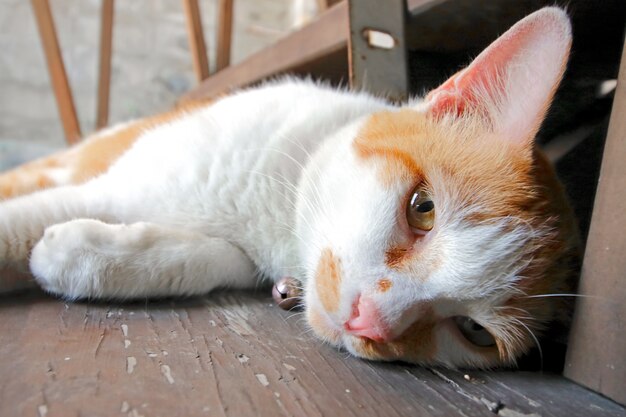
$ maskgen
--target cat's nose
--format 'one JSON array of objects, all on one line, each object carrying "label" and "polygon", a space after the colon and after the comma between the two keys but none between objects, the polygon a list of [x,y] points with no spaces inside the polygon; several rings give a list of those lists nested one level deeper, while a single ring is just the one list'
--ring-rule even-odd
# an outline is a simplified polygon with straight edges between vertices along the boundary
[{"label": "cat's nose", "polygon": [[391,341],[392,337],[392,333],[390,328],[384,321],[379,309],[371,298],[361,295],[355,301],[352,308],[351,316],[344,324],[344,328],[348,333],[353,335],[367,338],[379,343]]}]

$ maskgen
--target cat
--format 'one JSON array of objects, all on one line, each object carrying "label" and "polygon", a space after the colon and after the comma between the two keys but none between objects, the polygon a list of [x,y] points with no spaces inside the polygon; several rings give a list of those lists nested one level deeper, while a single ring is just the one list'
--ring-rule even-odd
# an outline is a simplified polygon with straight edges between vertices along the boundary
[{"label": "cat", "polygon": [[17,285],[14,274],[29,272],[44,290],[68,299],[123,299],[204,294],[218,287],[250,288],[261,279],[276,281],[290,276],[302,283],[305,320],[319,338],[362,358],[454,367],[490,367],[510,364],[534,346],[547,324],[563,315],[562,302],[550,295],[571,291],[578,245],[575,222],[555,173],[533,142],[566,67],[571,41],[571,28],[566,12],[550,6],[525,17],[488,47],[471,64],[424,97],[400,105],[363,93],[334,88],[311,81],[283,78],[221,98],[215,102],[109,128],[63,152],[19,167],[0,176],[0,257],[5,291]]}]

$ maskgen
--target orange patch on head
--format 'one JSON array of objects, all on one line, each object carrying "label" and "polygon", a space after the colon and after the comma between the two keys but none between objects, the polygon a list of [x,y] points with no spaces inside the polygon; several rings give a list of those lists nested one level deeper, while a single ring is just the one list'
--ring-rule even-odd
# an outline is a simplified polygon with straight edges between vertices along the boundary
[{"label": "orange patch on head", "polygon": [[411,253],[410,249],[404,247],[396,246],[392,247],[385,252],[385,262],[388,267],[393,269],[400,267]]},{"label": "orange patch on head", "polygon": [[[373,161],[380,179],[384,185],[402,184],[415,186],[422,181],[436,188],[442,184],[449,193],[453,193],[461,208],[478,204],[482,210],[471,212],[473,222],[484,221],[494,217],[516,217],[528,207],[529,201],[535,201],[533,185],[530,178],[533,159],[530,152],[512,144],[507,139],[494,136],[489,124],[478,116],[460,120],[439,120],[414,110],[380,112],[370,116],[355,138],[353,145],[357,156],[364,160]],[[433,189],[435,199],[439,189]]]},{"label": "orange patch on head", "polygon": [[340,297],[340,286],[342,278],[340,266],[340,262],[328,247],[322,251],[317,268],[315,276],[316,289],[320,301],[326,311],[331,313],[337,311],[339,307]]},{"label": "orange patch on head", "polygon": [[408,110],[397,112],[382,112],[371,115],[353,143],[358,157],[368,159],[374,156],[380,156],[385,165],[378,171],[381,182],[386,185],[394,184],[399,179],[410,181],[420,177],[422,172],[413,158],[400,147],[393,147],[394,140],[403,140],[415,134],[415,125],[412,121],[419,114]]},{"label": "orange patch on head", "polygon": [[388,291],[392,286],[393,285],[391,281],[387,278],[383,278],[377,281],[377,290],[382,293],[384,293]]}]

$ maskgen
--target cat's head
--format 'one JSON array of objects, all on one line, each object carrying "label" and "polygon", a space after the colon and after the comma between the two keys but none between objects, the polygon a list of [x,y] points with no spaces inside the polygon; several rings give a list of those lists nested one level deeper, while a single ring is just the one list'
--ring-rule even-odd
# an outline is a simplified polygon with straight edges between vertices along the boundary
[{"label": "cat's head", "polygon": [[468,66],[429,94],[424,101],[373,115],[339,133],[333,142],[319,151],[303,182],[305,191],[299,203],[303,215],[297,229],[308,244],[304,254],[306,266],[305,303],[307,321],[318,336],[360,357],[452,366],[491,366],[510,363],[537,343],[535,338],[555,315],[555,298],[539,296],[564,291],[569,272],[564,266],[575,245],[575,231],[554,172],[534,147],[534,139],[564,71],[571,42],[571,27],[566,13],[556,8],[545,8],[525,18],[498,39]]}]

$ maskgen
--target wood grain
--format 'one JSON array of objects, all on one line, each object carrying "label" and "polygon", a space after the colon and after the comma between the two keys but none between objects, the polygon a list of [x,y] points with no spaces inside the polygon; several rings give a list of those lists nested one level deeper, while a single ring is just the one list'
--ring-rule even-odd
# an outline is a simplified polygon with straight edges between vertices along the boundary
[{"label": "wood grain", "polygon": [[[257,53],[252,55],[236,65],[231,66],[215,74],[183,97],[182,101],[192,101],[198,99],[214,97],[234,89],[249,85],[268,77],[291,71],[295,68],[313,64],[318,60],[330,55],[336,56],[347,63],[347,41],[348,37],[347,10],[347,3],[343,2],[326,11],[311,23],[280,40],[273,45]],[[340,54],[335,55],[338,50]]]},{"label": "wood grain", "polygon": [[219,0],[218,7],[218,19],[217,46],[216,67],[216,71],[222,70],[230,65],[233,17],[233,0]]},{"label": "wood grain", "polygon": [[318,9],[319,11],[323,11],[333,6],[343,0],[317,0]]},{"label": "wood grain", "polygon": [[274,305],[268,289],[257,294],[224,292],[201,298],[125,304],[68,304],[36,292],[0,298],[0,415],[15,416],[175,416],[408,416],[490,416],[496,408],[502,416],[626,416],[626,411],[618,405],[558,376],[548,374],[506,371],[469,373],[435,370],[396,363],[378,363],[363,361],[321,343],[309,334],[300,314],[282,311]]},{"label": "wood grain", "polygon": [[200,12],[198,0],[182,0],[185,11],[189,45],[192,56],[194,70],[198,83],[209,77],[209,67]]},{"label": "wood grain", "polygon": [[67,142],[70,144],[77,142],[81,137],[80,128],[76,112],[59,45],[53,19],[48,0],[31,0],[32,7],[35,15],[40,36],[47,63],[52,85],[54,92]]},{"label": "wood grain", "polygon": [[[412,54],[420,54],[419,63],[412,63],[410,80],[413,94],[423,94],[425,90],[424,79],[445,77],[455,72],[515,22],[534,10],[547,5],[554,5],[554,1],[544,0],[494,0],[484,7],[476,7],[475,0],[407,0],[409,14],[405,43]],[[324,11],[309,24],[241,62],[223,69],[183,97],[182,101],[216,97],[235,89],[255,84],[265,79],[287,73],[305,76],[309,75],[343,85],[348,81],[348,9],[346,1],[341,1]],[[614,73],[616,57],[620,53],[624,26],[626,3],[622,0],[603,0],[602,7],[589,0],[570,0],[567,4],[568,11],[572,13],[574,21],[575,41],[569,73],[603,78],[610,78]],[[438,57],[439,65],[423,74],[419,69],[425,57],[432,58]]]},{"label": "wood grain", "polygon": [[112,40],[114,9],[114,0],[103,0],[101,10],[101,31],[100,40],[99,63],[98,100],[96,123],[96,129],[104,128],[108,123],[110,90],[111,68]]},{"label": "wood grain", "polygon": [[626,391],[623,386],[626,378],[626,283],[623,276],[626,269],[626,238],[624,234],[626,227],[626,167],[624,160],[626,153],[626,51],[625,47],[618,80],[596,196],[581,276],[579,292],[590,298],[580,298],[577,303],[568,351],[565,375],[626,405]]},{"label": "wood grain", "polygon": [[[333,68],[348,68],[348,42],[350,33],[348,18],[348,1],[335,2],[333,6],[326,9],[313,21],[270,46],[254,54],[237,64],[226,68],[203,82],[195,89],[184,96],[182,101],[192,101],[197,99],[215,97],[235,89],[251,85],[269,77],[287,73],[306,75],[329,79],[328,74],[321,62]],[[424,46],[426,50],[441,52],[458,51],[458,43],[463,41],[466,50],[478,46],[469,42],[474,39],[481,43],[487,34],[492,41],[498,34],[479,30],[482,36],[450,36],[450,33],[461,33],[465,29],[474,32],[481,28],[476,26],[476,15],[483,16],[482,9],[471,6],[474,11],[472,18],[462,19],[462,22],[469,21],[467,26],[460,25],[458,19],[449,19],[442,25],[441,13],[446,16],[458,14],[458,1],[442,0],[407,0],[408,11],[411,15],[408,27],[406,43],[409,47]],[[522,18],[524,10],[505,1],[501,0],[491,8],[509,10],[508,14]],[[460,40],[447,47],[450,42],[442,42],[443,48],[437,41],[443,36]],[[508,29],[507,22],[499,24],[497,20],[490,28],[496,26],[500,34]],[[331,80],[347,81],[347,70],[342,78],[331,71]],[[468,10],[467,1],[463,0],[461,6]],[[435,27],[430,22],[431,18],[436,22]]]}]

